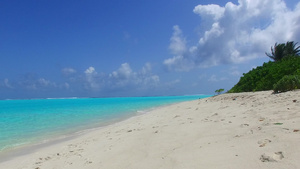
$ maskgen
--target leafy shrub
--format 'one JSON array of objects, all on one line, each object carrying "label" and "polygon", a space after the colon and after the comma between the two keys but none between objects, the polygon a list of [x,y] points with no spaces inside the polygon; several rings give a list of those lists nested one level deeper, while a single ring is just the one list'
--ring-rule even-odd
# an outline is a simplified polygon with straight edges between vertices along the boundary
[{"label": "leafy shrub", "polygon": [[273,89],[275,93],[281,92],[292,91],[290,90],[300,89],[300,76],[298,75],[287,75],[285,76],[275,84],[274,83],[274,87]]},{"label": "leafy shrub", "polygon": [[272,62],[270,61],[252,70],[245,74],[241,77],[239,82],[231,89],[227,92],[231,93],[244,92],[260,91],[269,90],[273,90],[274,84],[276,83],[286,75],[300,75],[300,57],[289,56],[277,62]]}]

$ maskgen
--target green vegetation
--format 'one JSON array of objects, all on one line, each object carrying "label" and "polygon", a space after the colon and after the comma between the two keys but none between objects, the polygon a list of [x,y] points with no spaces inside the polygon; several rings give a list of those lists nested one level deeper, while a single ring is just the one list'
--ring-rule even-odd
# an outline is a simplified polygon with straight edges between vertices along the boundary
[{"label": "green vegetation", "polygon": [[299,54],[300,50],[300,46],[296,47],[296,43],[292,42],[288,42],[285,44],[275,44],[274,48],[271,48],[271,54],[266,53],[267,56],[274,60],[274,62],[270,61],[250,71],[242,76],[239,81],[233,88],[228,91],[229,93],[244,92],[260,91],[269,90],[274,90],[275,93],[279,92],[283,92],[296,89],[300,89],[300,59]]},{"label": "green vegetation", "polygon": [[292,91],[290,90],[300,89],[300,75],[285,75],[284,77],[275,84],[274,83],[274,87],[273,89],[275,93],[281,92]]},{"label": "green vegetation", "polygon": [[224,90],[225,89],[219,89],[214,92],[218,94],[218,95],[222,93]]}]

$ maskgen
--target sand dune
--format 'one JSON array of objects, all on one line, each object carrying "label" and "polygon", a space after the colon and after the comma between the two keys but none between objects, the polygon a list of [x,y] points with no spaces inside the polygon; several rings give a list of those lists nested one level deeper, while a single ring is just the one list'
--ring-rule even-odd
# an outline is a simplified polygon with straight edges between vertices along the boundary
[{"label": "sand dune", "polygon": [[295,169],[300,169],[300,91],[295,91],[273,95],[271,91],[264,92],[229,94],[225,94],[214,97],[162,107],[145,114],[99,129],[81,135],[75,138],[43,147],[25,155],[16,157],[0,163],[0,168],[21,169],[93,169],[101,168],[110,169],[191,169],[201,168],[210,169],[216,168],[231,169],[247,168],[252,169],[280,169],[284,168]]}]

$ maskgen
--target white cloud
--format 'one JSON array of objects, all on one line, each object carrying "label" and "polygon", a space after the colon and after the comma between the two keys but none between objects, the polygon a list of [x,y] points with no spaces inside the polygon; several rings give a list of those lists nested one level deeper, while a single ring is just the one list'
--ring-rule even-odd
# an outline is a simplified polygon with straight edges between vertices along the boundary
[{"label": "white cloud", "polygon": [[123,63],[119,69],[118,70],[111,73],[110,76],[111,77],[118,79],[128,79],[132,76],[134,76],[134,73],[133,73],[131,68],[129,64],[127,63]]},{"label": "white cloud", "polygon": [[71,68],[66,68],[62,69],[62,71],[63,75],[67,76],[73,74],[77,72],[75,69]]},{"label": "white cloud", "polygon": [[118,70],[114,71],[110,74],[109,75],[109,83],[112,85],[109,87],[116,88],[122,88],[130,86],[134,86],[144,88],[150,87],[159,83],[159,76],[157,75],[153,75],[152,72],[151,64],[150,63],[146,63],[142,70],[138,72],[133,71],[128,63],[123,63]]},{"label": "white cloud", "polygon": [[223,17],[225,11],[226,10],[218,5],[212,4],[208,4],[210,5],[199,5],[194,8],[194,13],[196,13],[200,15],[206,15],[207,17],[211,17],[215,20],[217,20]]},{"label": "white cloud", "polygon": [[80,73],[76,73],[75,69],[70,68],[66,68],[61,70],[63,74],[69,74],[65,78],[66,82],[58,83],[52,82],[52,81],[42,77],[38,77],[38,75],[30,73],[24,75],[19,79],[12,83],[7,79],[3,79],[0,83],[1,89],[20,89],[29,91],[50,92],[57,90],[61,91],[66,92],[67,89],[71,93],[75,91],[82,92],[92,92],[92,94],[96,96],[107,95],[113,95],[115,96],[127,92],[131,91],[137,93],[147,93],[157,88],[160,82],[160,77],[152,72],[152,66],[150,63],[146,63],[141,69],[136,71],[132,69],[129,63],[122,63],[118,69],[108,74],[97,72],[96,68],[92,66],[89,67],[85,70]]},{"label": "white cloud", "polygon": [[44,78],[39,78],[37,77],[33,74],[27,74],[23,76],[22,79],[18,80],[17,84],[15,85],[19,88],[24,88],[28,90],[44,90],[52,88],[56,88],[59,87],[55,82],[51,82],[51,81]]},{"label": "white cloud", "polygon": [[182,55],[186,50],[186,40],[183,38],[181,29],[180,29],[178,25],[175,25],[173,28],[173,35],[170,40],[171,42],[169,46],[169,48],[173,54],[178,55]]},{"label": "white cloud", "polygon": [[207,41],[213,38],[217,38],[224,33],[224,29],[220,27],[219,23],[217,22],[212,24],[212,28],[208,31],[205,32],[204,37],[201,38],[199,42],[201,44],[199,45],[204,45]]},{"label": "white cloud", "polygon": [[90,68],[86,69],[84,73],[87,74],[89,74],[98,73],[96,72],[94,67],[88,67]]},{"label": "white cloud", "polygon": [[84,71],[85,77],[85,88],[89,90],[91,89],[92,90],[100,90],[101,85],[100,84],[100,79],[97,72],[96,72],[95,68],[91,66],[92,67],[90,67]]},{"label": "white cloud", "polygon": [[21,90],[36,91],[40,91],[44,92],[47,91],[51,91],[54,89],[58,89],[62,90],[69,89],[70,87],[69,83],[65,83],[67,82],[61,84],[45,79],[47,78],[38,77],[34,74],[29,74],[31,73],[23,75],[20,79],[10,82],[10,80],[6,78],[2,81],[4,82],[0,82],[0,87],[3,87],[7,89],[11,89],[17,91]]},{"label": "white cloud", "polygon": [[179,56],[175,56],[172,58],[166,59],[164,62],[165,65],[167,66],[168,70],[183,71],[188,71],[192,69],[193,67],[194,69],[195,64],[192,59],[189,59],[189,58],[182,55],[177,55]]},{"label": "white cloud", "polygon": [[289,9],[283,0],[239,0],[237,5],[229,1],[225,6],[213,5],[199,5],[194,8],[194,13],[200,15],[204,30],[199,38],[199,42],[190,47],[187,47],[181,31],[178,26],[174,26],[174,31],[170,45],[182,53],[171,52],[175,55],[173,57],[165,60],[164,63],[168,68],[177,71],[187,71],[193,68],[200,67],[207,67],[221,64],[236,63],[240,63],[260,57],[265,57],[265,52],[269,51],[271,46],[272,46],[277,42],[296,41],[300,39],[300,1],[294,9]]},{"label": "white cloud", "polygon": [[[91,66],[84,71],[82,75],[78,75],[74,78],[78,80],[72,81],[68,81],[75,85],[82,84],[86,90],[91,91],[95,91],[99,92],[104,93],[110,92],[115,90],[118,91],[125,91],[133,89],[149,89],[154,87],[158,85],[160,81],[159,76],[152,73],[152,67],[150,63],[145,64],[140,71],[134,71],[131,67],[129,63],[122,63],[118,69],[107,74],[103,73],[98,73],[95,68]],[[69,88],[69,84],[64,87]]]},{"label": "white cloud", "polygon": [[[169,46],[169,50],[170,48],[172,54],[174,54],[174,56],[175,57],[164,60],[164,64],[168,66],[166,67],[170,70],[175,69],[177,71],[188,71],[192,68],[194,67],[194,63],[188,58],[183,56],[187,56],[186,53],[187,53],[186,40],[183,38],[181,29],[176,24],[173,28],[173,34],[170,40],[171,41]],[[176,65],[175,68],[174,67],[174,65]]]},{"label": "white cloud", "polygon": [[37,84],[41,85],[39,86],[44,86],[55,85],[55,84],[50,82],[50,81],[43,78],[41,78],[37,80]]}]

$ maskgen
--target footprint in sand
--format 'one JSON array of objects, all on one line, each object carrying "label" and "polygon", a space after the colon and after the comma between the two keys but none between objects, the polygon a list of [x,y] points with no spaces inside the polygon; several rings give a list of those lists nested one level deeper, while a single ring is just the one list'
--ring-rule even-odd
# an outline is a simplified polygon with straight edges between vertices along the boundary
[{"label": "footprint in sand", "polygon": [[267,145],[265,144],[271,143],[271,140],[267,139],[262,140],[258,141],[259,147],[264,147]]},{"label": "footprint in sand", "polygon": [[87,159],[84,160],[86,161],[85,164],[89,164],[93,163],[91,160]]},{"label": "footprint in sand", "polygon": [[278,162],[278,161],[283,159],[284,157],[282,152],[280,151],[278,152],[276,152],[270,155],[265,154],[261,155],[260,160],[263,162]]},{"label": "footprint in sand", "polygon": [[248,124],[241,124],[240,127],[247,127],[251,125]]},{"label": "footprint in sand", "polygon": [[219,114],[217,113],[216,113],[211,116],[217,116]]}]

